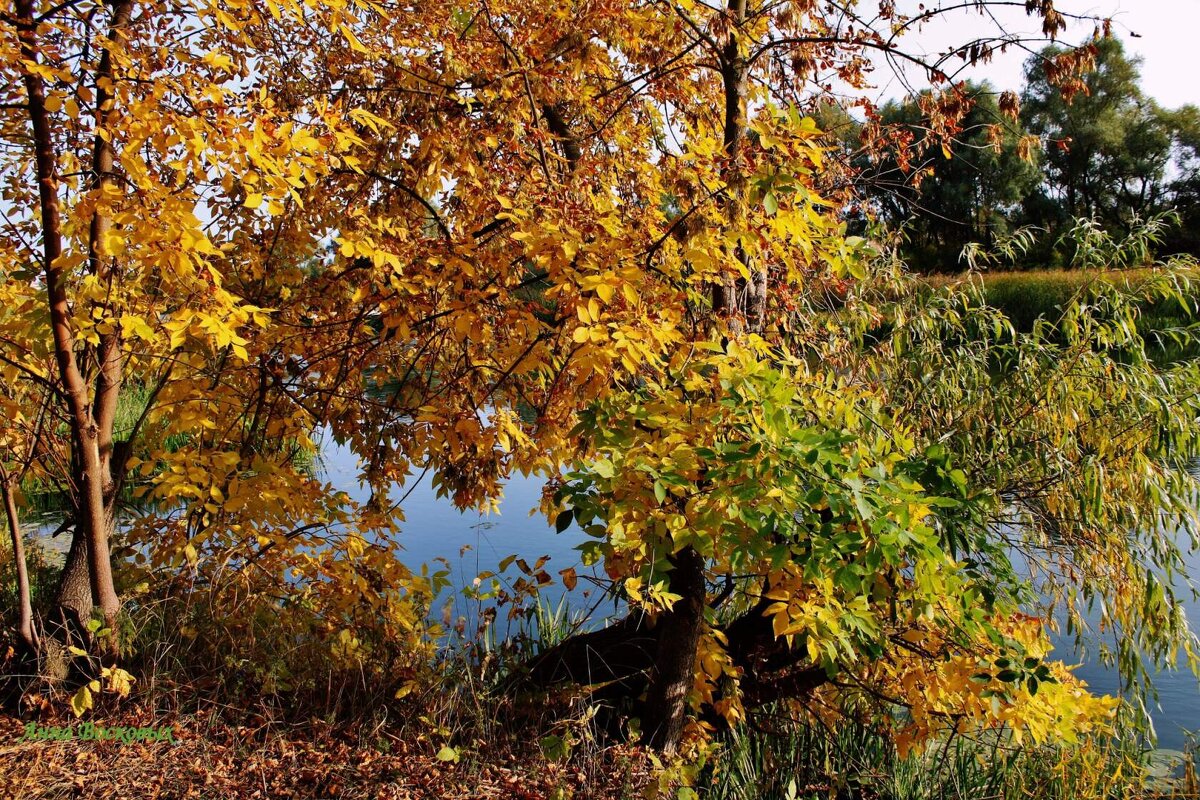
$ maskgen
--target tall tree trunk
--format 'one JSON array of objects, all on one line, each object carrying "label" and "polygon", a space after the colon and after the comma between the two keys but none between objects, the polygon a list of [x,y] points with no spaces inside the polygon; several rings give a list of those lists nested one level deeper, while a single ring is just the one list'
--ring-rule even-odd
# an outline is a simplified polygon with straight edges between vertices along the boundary
[{"label": "tall tree trunk", "polygon": [[[674,556],[669,591],[680,596],[671,610],[661,614],[657,627],[656,663],[652,670],[643,711],[643,741],[658,751],[670,754],[678,749],[687,715],[687,696],[693,681],[698,647],[704,624],[704,610],[707,599],[703,557],[689,546]],[[745,92],[748,66],[740,48],[741,26],[746,18],[746,0],[729,0],[727,10],[734,26],[718,57],[724,92],[723,145],[728,164],[724,176],[726,187],[723,202],[731,230],[744,212],[745,178],[737,155],[746,131]],[[729,334],[761,330],[764,325],[768,287],[766,270],[755,269],[740,243],[733,242],[731,255],[748,268],[750,280],[732,275],[713,285],[711,291],[714,324],[724,326]]]},{"label": "tall tree trunk", "polygon": [[[124,459],[114,452],[114,427],[120,390],[123,382],[123,358],[120,326],[112,326],[112,332],[101,335],[96,354],[98,368],[93,413],[98,432],[99,453],[104,481],[103,491],[107,518],[114,519],[113,510],[119,482],[114,476],[124,471]],[[132,0],[117,0],[112,3],[113,14],[107,38],[110,44],[103,49],[96,73],[97,94],[95,118],[98,129],[111,130],[117,123],[114,110],[112,48],[123,41],[132,9]],[[88,243],[88,263],[91,274],[108,283],[112,284],[116,267],[112,257],[106,253],[105,241],[112,226],[112,219],[107,210],[98,205],[90,220]],[[115,184],[115,154],[109,136],[96,135],[93,144],[93,160],[88,189],[104,197],[105,189]]]},{"label": "tall tree trunk", "polygon": [[[75,485],[79,495],[76,536],[83,535],[86,539],[91,595],[108,624],[114,622],[120,604],[114,586],[105,519],[104,491],[106,483],[100,452],[100,431],[92,412],[88,389],[77,360],[66,286],[68,278],[62,264],[62,231],[58,184],[58,167],[43,80],[34,70],[26,66],[23,77],[33,138],[35,167],[39,188],[40,223],[43,248],[43,264],[55,357],[67,402],[73,443],[78,446],[79,454]],[[32,0],[16,0],[15,6],[22,59],[26,65],[37,65],[41,62]]]},{"label": "tall tree trunk", "polygon": [[643,742],[661,753],[672,754],[677,750],[685,725],[687,714],[687,697],[693,685],[699,640],[703,628],[706,593],[703,557],[690,546],[675,554],[669,581],[670,592],[681,596],[669,611],[661,613],[656,628],[655,662],[651,674],[642,716]]},{"label": "tall tree trunk", "polygon": [[26,558],[20,528],[18,510],[16,504],[11,476],[6,473],[0,475],[6,516],[9,530],[16,571],[18,595],[18,612],[17,633],[28,654],[36,656],[41,648],[33,617],[32,597]]},{"label": "tall tree trunk", "polygon": [[[721,54],[720,69],[724,92],[723,148],[728,164],[723,176],[726,186],[724,202],[728,222],[733,229],[744,211],[746,180],[738,155],[747,127],[745,100],[748,66],[739,45],[740,27],[745,22],[747,0],[729,0],[727,8],[735,26]],[[752,331],[759,332],[764,328],[768,291],[768,275],[766,270],[752,263],[740,243],[734,243],[732,256],[742,263],[750,275],[749,279],[731,276],[714,289],[714,312],[725,319],[734,332]]]}]

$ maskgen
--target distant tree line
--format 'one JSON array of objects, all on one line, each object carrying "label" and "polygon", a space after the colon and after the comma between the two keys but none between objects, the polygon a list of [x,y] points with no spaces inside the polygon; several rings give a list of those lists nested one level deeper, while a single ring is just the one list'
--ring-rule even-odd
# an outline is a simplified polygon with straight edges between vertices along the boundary
[{"label": "distant tree line", "polygon": [[[1167,110],[1145,95],[1140,86],[1139,59],[1126,54],[1119,40],[1110,37],[1095,44],[1095,66],[1067,96],[1054,85],[1057,48],[1051,47],[1028,61],[1022,93],[999,92],[986,82],[965,85],[965,111],[953,143],[940,140],[936,116],[946,110],[927,93],[888,103],[864,123],[835,107],[825,107],[817,116],[841,147],[854,176],[860,203],[851,209],[851,227],[873,235],[894,234],[907,261],[921,271],[954,271],[966,267],[960,255],[970,242],[987,246],[1027,225],[1040,229],[1035,246],[1013,268],[1068,266],[1074,261],[1074,244],[1065,234],[1083,217],[1117,234],[1152,216],[1174,212],[1179,221],[1168,226],[1159,247],[1160,253],[1200,253],[1200,109],[1193,105]],[[900,146],[887,148],[865,146],[875,131],[886,129]]]}]

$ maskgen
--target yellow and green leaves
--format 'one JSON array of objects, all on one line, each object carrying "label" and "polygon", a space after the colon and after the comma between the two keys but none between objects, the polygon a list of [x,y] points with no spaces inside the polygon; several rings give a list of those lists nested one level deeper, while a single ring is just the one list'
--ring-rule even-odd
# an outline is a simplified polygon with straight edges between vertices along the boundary
[{"label": "yellow and green leaves", "polygon": [[[1040,620],[1019,616],[1020,586],[1003,547],[989,535],[985,514],[992,502],[988,494],[975,495],[947,448],[936,445],[921,450],[872,393],[808,368],[777,350],[746,348],[732,342],[672,360],[671,371],[585,411],[578,431],[599,455],[568,474],[554,497],[560,518],[599,538],[582,546],[586,562],[599,557],[630,606],[655,615],[667,611],[677,599],[668,589],[672,555],[688,547],[703,556],[710,583],[731,582],[730,609],[766,615],[775,637],[845,685],[844,696],[874,692],[911,707],[916,721],[900,733],[904,749],[942,731],[943,718],[985,727],[1013,724],[1038,741],[1086,732],[1106,721],[1113,701],[1093,699],[1058,666],[1044,667]],[[735,722],[745,712],[728,682],[739,680],[713,624],[703,635],[695,695],[697,702],[719,703],[721,712]],[[1032,666],[1030,674],[1002,692],[1005,670],[985,684],[969,679],[980,674],[980,654],[1005,652]]]},{"label": "yellow and green leaves", "polygon": [[[139,3],[132,19],[107,32],[108,5],[90,18],[41,2],[40,62],[23,64],[12,22],[0,23],[3,87],[33,76],[48,87],[50,170],[62,230],[44,230],[31,148],[19,89],[0,89],[0,191],[6,214],[0,245],[7,269],[0,297],[4,378],[30,381],[60,406],[34,243],[61,236],[62,254],[47,265],[62,273],[73,350],[88,381],[84,395],[138,393],[143,406],[125,430],[100,432],[136,453],[107,476],[158,502],[130,532],[150,570],[187,578],[188,607],[221,609],[229,644],[261,637],[295,656],[286,666],[262,665],[262,686],[280,690],[310,663],[417,671],[435,632],[427,612],[446,575],[404,566],[396,547],[404,513],[391,492],[419,466],[461,507],[492,508],[513,473],[557,474],[563,463],[575,466],[550,510],[589,534],[585,563],[599,561],[632,605],[658,615],[680,599],[666,580],[673,554],[698,552],[711,579],[732,580],[739,611],[765,599],[773,632],[829,671],[865,675],[906,633],[928,631],[953,658],[997,633],[1014,609],[1001,555],[990,549],[971,483],[1017,464],[996,443],[1043,435],[1067,450],[1074,432],[1054,423],[1055,413],[1090,414],[1086,392],[1112,406],[1130,386],[1118,376],[1089,388],[1067,371],[1050,396],[997,440],[986,439],[987,370],[961,370],[961,381],[928,376],[932,364],[955,368],[938,326],[950,318],[912,312],[889,342],[864,343],[885,320],[861,298],[874,289],[862,241],[851,239],[816,186],[828,164],[813,121],[772,104],[772,59],[749,64],[744,96],[728,98],[705,27],[697,40],[670,5],[599,2],[578,7],[503,1],[467,10],[430,2],[403,14],[374,2],[234,0],[218,3]],[[1095,573],[1113,561],[1112,485],[1102,470],[1087,464],[1076,482],[1043,498],[1048,511],[1086,510]],[[318,478],[312,468],[318,430],[357,455],[368,498],[356,503]],[[742,711],[717,685],[739,678],[714,627],[698,651],[698,694],[734,720]],[[686,3],[742,59],[793,19],[752,18],[735,32],[727,15]],[[741,310],[716,303],[714,291],[759,277],[770,284],[759,326],[747,331]],[[1084,329],[1111,349],[1129,345],[1127,318],[1101,329],[1072,318],[1062,332]],[[1124,493],[1143,507],[1155,489],[1129,477],[1155,465],[1149,456],[1124,462]],[[1168,602],[1136,575],[1125,576],[1161,620]],[[63,440],[39,466],[45,472],[72,461]],[[11,389],[3,405],[33,419],[28,396]],[[1055,353],[1011,353],[1020,364],[1043,367]],[[920,668],[909,664],[889,678],[908,690]],[[1080,352],[1079,362],[1097,379],[1095,353]],[[530,585],[550,578],[540,565],[525,571]],[[962,435],[939,452],[935,440],[948,430]],[[991,471],[959,472],[992,456]],[[1086,446],[1110,457],[1093,434]],[[983,345],[1002,345],[1002,326]]]}]

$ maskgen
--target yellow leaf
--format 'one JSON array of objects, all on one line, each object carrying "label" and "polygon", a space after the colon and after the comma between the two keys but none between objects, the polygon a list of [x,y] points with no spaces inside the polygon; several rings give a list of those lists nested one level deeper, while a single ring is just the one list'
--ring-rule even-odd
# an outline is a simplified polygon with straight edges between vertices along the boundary
[{"label": "yellow leaf", "polygon": [[260,193],[253,193],[248,195],[244,203],[244,207],[252,209],[257,209],[263,203],[263,195]]},{"label": "yellow leaf", "polygon": [[71,709],[77,718],[82,716],[85,712],[93,707],[93,701],[92,692],[89,686],[86,685],[81,687],[72,697],[70,703]]},{"label": "yellow leaf", "polygon": [[639,578],[630,578],[625,581],[625,589],[630,599],[636,602],[642,602],[641,586],[643,581]]},{"label": "yellow leaf", "polygon": [[370,52],[362,43],[353,33],[348,27],[342,27],[340,31],[350,45],[353,50],[364,53]]},{"label": "yellow leaf", "polygon": [[107,678],[109,690],[114,692],[121,697],[127,697],[135,680],[135,678],[128,672],[122,669],[115,667],[105,667],[102,671],[102,677]]},{"label": "yellow leaf", "polygon": [[216,51],[212,51],[203,56],[202,61],[207,64],[221,70],[232,71],[234,65],[232,59],[226,55]]}]

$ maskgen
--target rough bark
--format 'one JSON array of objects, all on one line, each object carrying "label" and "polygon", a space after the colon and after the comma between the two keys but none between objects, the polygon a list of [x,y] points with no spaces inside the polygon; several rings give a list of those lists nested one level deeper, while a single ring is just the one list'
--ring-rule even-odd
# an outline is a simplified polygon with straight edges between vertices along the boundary
[{"label": "rough bark", "polygon": [[86,641],[86,622],[90,618],[94,605],[89,575],[89,563],[86,538],[76,532],[73,536],[58,583],[56,601],[57,618],[52,621],[55,627],[61,629],[54,632],[64,641],[77,638]]},{"label": "rough bark", "polygon": [[670,592],[681,595],[669,611],[662,612],[656,628],[655,662],[651,674],[642,716],[643,742],[660,752],[671,755],[676,749],[683,733],[687,712],[687,696],[692,688],[699,640],[703,628],[706,593],[703,557],[689,546],[675,555],[669,581]]},{"label": "rough bark", "polygon": [[19,516],[14,494],[14,488],[8,475],[3,475],[0,479],[11,543],[16,572],[18,595],[18,611],[17,632],[19,640],[26,650],[28,655],[36,656],[40,650],[40,644],[34,621],[31,590],[25,553],[20,529]]}]

